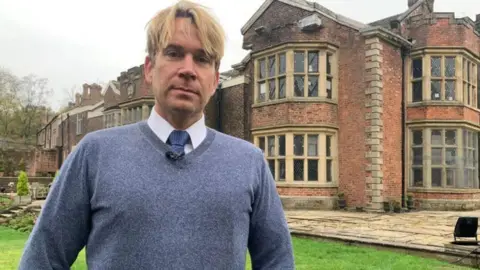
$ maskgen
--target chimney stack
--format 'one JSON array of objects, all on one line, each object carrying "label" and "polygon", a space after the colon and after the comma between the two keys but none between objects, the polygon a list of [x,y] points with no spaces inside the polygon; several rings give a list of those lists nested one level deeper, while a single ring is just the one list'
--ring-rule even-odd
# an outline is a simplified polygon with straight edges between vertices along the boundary
[{"label": "chimney stack", "polygon": [[83,94],[82,92],[83,99],[85,99],[89,98],[89,90],[90,86],[89,85],[85,83],[84,85],[83,83]]},{"label": "chimney stack", "polygon": [[476,31],[480,32],[480,14],[476,14],[475,27]]},{"label": "chimney stack", "polygon": [[102,93],[102,87],[99,85],[95,83],[91,85],[90,86],[90,93],[91,99],[95,101],[95,102],[99,102],[101,100],[102,96],[101,91]]},{"label": "chimney stack", "polygon": [[81,101],[81,97],[82,95],[78,93],[76,93],[75,96],[75,105],[78,106],[80,105]]}]

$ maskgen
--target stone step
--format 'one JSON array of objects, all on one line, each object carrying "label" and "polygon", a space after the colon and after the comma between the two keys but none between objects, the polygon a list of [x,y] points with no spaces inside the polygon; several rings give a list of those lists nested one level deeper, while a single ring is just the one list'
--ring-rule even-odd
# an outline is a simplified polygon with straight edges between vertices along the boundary
[{"label": "stone step", "polygon": [[0,217],[7,218],[7,219],[13,217],[13,214],[1,214]]}]

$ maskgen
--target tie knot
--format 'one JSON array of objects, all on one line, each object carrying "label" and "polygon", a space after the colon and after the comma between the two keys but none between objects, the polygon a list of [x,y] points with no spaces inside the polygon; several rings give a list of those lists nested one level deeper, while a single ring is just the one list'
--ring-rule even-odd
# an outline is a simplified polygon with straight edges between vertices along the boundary
[{"label": "tie knot", "polygon": [[183,152],[183,150],[190,138],[188,132],[180,130],[176,130],[172,131],[169,137],[169,140],[170,144],[175,151],[178,152]]}]

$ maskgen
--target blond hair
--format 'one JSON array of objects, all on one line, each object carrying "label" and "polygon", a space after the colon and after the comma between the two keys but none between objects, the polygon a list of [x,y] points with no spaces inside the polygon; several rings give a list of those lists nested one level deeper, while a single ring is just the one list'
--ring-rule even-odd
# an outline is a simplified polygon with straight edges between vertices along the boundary
[{"label": "blond hair", "polygon": [[[186,0],[180,0],[174,5],[160,11],[147,23],[147,52],[153,62],[154,61],[156,53],[166,47],[174,34],[175,25],[175,21],[177,17],[191,18],[192,22],[198,30],[199,38],[207,55],[215,61],[216,68],[219,68],[220,62],[224,55],[225,35],[223,28],[212,15],[205,6]],[[186,29],[181,29],[185,33],[189,33],[189,24],[185,24]]]}]

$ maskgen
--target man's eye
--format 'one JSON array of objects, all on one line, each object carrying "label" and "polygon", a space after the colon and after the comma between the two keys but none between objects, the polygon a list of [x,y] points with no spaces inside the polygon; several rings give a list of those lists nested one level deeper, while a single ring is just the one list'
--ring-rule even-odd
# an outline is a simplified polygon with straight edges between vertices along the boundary
[{"label": "man's eye", "polygon": [[178,52],[174,50],[167,50],[165,53],[166,56],[175,58],[180,57],[181,57],[181,54]]},{"label": "man's eye", "polygon": [[197,58],[197,62],[198,61],[202,63],[210,63],[211,61],[211,59],[209,57],[205,56],[198,56]]}]

